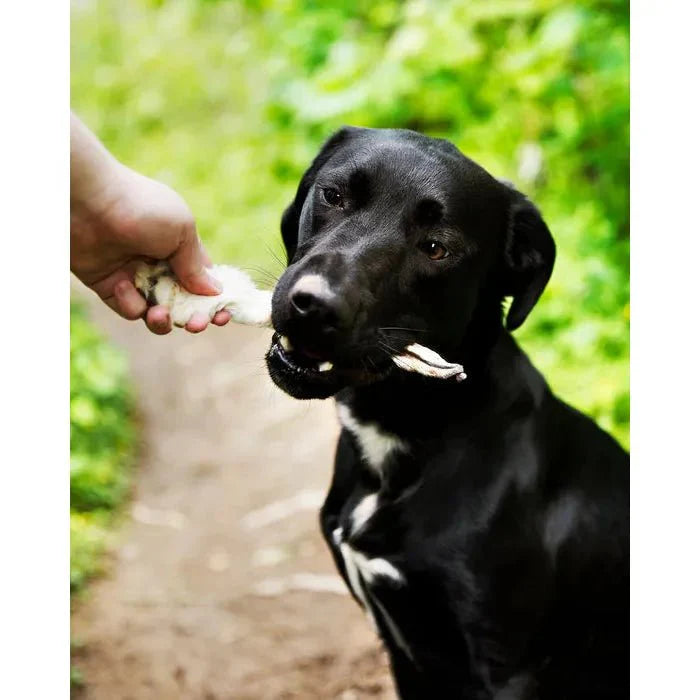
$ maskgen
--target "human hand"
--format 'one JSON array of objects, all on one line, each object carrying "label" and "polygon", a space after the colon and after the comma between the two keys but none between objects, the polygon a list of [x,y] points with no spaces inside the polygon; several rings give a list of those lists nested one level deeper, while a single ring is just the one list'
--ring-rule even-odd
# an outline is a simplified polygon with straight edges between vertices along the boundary
[{"label": "human hand", "polygon": [[[144,259],[167,260],[183,287],[194,294],[215,295],[221,291],[221,285],[209,275],[206,268],[211,266],[211,262],[197,234],[192,213],[182,198],[169,187],[131,170],[114,159],[76,118],[71,117],[71,271],[85,284],[98,294],[107,305],[125,318],[133,320],[143,317],[150,330],[158,335],[170,332],[172,325],[167,308],[162,306],[147,307],[147,303],[133,284],[135,268]],[[191,332],[200,332],[208,326],[209,318],[196,313],[185,326]],[[217,325],[225,325],[231,318],[229,311],[219,311],[211,321]]]}]

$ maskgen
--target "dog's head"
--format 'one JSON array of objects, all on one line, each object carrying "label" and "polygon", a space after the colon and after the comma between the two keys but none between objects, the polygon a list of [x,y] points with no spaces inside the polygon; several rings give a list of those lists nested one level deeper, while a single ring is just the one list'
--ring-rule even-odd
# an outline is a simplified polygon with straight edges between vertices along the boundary
[{"label": "dog's head", "polygon": [[431,347],[450,360],[458,362],[479,317],[496,316],[500,325],[503,297],[514,297],[505,321],[509,331],[521,325],[537,301],[551,274],[555,253],[554,242],[537,209],[520,192],[494,178],[449,143],[404,130],[343,128],[327,141],[301,180],[294,200],[284,213],[281,226],[289,264],[273,292],[272,317],[275,333],[266,361],[272,378],[284,391],[298,398],[326,398],[346,386],[378,381],[394,370],[390,357],[413,341]]}]

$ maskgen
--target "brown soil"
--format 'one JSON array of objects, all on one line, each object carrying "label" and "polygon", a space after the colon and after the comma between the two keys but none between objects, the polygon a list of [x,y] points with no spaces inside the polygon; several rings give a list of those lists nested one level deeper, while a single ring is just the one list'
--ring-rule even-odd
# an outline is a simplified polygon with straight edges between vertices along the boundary
[{"label": "brown soil", "polygon": [[86,683],[74,696],[87,699],[120,700],[188,698],[205,700],[330,699],[394,699],[384,654],[366,618],[345,590],[318,531],[317,510],[330,478],[337,427],[332,402],[297,402],[285,396],[270,383],[262,360],[270,332],[237,326],[212,328],[197,337],[178,330],[166,337],[151,336],[142,324],[124,322],[96,302],[93,318],[128,353],[142,421],[141,450],[130,513],[116,536],[106,574],[73,604],[72,637],[77,644],[72,661],[82,672]]}]

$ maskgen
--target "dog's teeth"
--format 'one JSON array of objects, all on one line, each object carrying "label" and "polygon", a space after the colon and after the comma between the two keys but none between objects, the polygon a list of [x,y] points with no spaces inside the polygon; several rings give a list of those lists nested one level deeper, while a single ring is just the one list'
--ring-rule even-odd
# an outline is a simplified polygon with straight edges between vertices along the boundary
[{"label": "dog's teeth", "polygon": [[287,352],[288,352],[292,351],[293,347],[290,341],[287,336],[280,336],[279,338],[279,342],[283,349]]},{"label": "dog's teeth", "polygon": [[325,372],[330,371],[333,367],[333,363],[329,362],[330,361],[326,361],[319,364],[318,369],[319,372]]}]

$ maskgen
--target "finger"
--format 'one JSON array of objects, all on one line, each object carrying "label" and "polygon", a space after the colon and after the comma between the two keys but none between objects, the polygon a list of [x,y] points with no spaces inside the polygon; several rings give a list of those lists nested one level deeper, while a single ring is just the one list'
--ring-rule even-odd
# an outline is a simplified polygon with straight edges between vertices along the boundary
[{"label": "finger", "polygon": [[200,248],[205,267],[209,268],[213,267],[213,264],[211,258],[206,250],[200,238]]},{"label": "finger", "polygon": [[102,301],[117,314],[121,315],[120,311],[118,307],[116,298],[113,296],[109,296],[111,297],[102,298]]},{"label": "finger", "polygon": [[206,329],[209,322],[209,318],[204,314],[200,312],[195,312],[185,326],[186,330],[192,333],[197,333],[201,332]]},{"label": "finger", "polygon": [[114,296],[116,300],[117,308],[118,312],[125,318],[131,320],[135,320],[142,317],[146,311],[147,305],[146,301],[136,289],[132,282],[128,280],[122,280],[114,286]]},{"label": "finger", "polygon": [[183,240],[177,250],[169,259],[172,268],[176,276],[185,289],[191,293],[203,295],[216,295],[222,292],[222,285],[207,272],[205,258],[200,240],[193,225],[186,227]]},{"label": "finger", "polygon": [[218,326],[223,326],[227,324],[231,319],[231,313],[226,310],[221,310],[215,314],[212,320],[212,323]]},{"label": "finger", "polygon": [[133,271],[129,264],[125,264],[99,280],[98,280],[89,285],[93,290],[102,299],[106,301],[107,298],[114,298],[115,294],[115,289],[118,284],[124,281],[133,281],[134,276]]},{"label": "finger", "polygon": [[146,314],[145,321],[147,326],[151,332],[160,335],[164,335],[172,331],[172,325],[167,307],[158,305],[149,308]]}]

